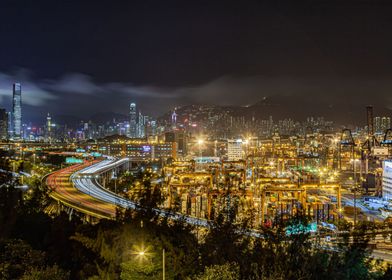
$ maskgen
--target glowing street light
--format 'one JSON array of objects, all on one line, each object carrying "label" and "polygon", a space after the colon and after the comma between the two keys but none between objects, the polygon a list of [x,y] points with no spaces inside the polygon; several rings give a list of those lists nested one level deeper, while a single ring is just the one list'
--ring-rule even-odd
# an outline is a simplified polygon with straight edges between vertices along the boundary
[{"label": "glowing street light", "polygon": [[[142,260],[146,260],[145,259],[147,256],[147,254],[151,255],[151,251],[150,253],[147,253],[147,249],[143,249],[144,247],[143,245],[138,248],[143,248],[140,250],[135,252],[138,257]],[[165,280],[166,277],[165,276],[166,272],[165,265],[166,267],[165,263],[166,259],[165,258],[165,250],[166,249],[162,248],[162,279]]]},{"label": "glowing street light", "polygon": [[202,159],[202,146],[204,143],[205,142],[204,139],[201,138],[197,140],[198,147],[199,149],[200,165],[201,167]]}]

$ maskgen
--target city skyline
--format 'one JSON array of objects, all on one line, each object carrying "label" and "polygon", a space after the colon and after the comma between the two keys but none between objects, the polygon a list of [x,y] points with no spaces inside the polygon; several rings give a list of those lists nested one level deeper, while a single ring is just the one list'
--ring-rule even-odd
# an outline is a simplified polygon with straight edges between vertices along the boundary
[{"label": "city skyline", "polygon": [[[369,103],[364,103],[362,107],[347,106],[347,104],[338,104],[334,106],[330,104],[320,103],[317,106],[313,104],[314,100],[308,101],[303,101],[303,103],[308,105],[307,109],[299,109],[291,104],[298,101],[298,97],[279,96],[268,97],[264,96],[257,102],[246,105],[230,105],[211,103],[186,103],[179,106],[177,103],[171,104],[166,107],[161,107],[159,111],[156,111],[149,114],[155,118],[161,118],[177,108],[192,106],[208,106],[232,109],[244,112],[250,108],[256,108],[260,106],[268,112],[261,116],[256,116],[257,119],[265,119],[271,116],[278,120],[293,118],[299,120],[305,120],[309,117],[318,117],[329,118],[339,125],[355,126],[362,125],[366,120],[363,116],[363,106],[370,106],[375,107],[376,114],[379,116],[389,117],[392,115],[392,111],[381,105],[375,106]],[[30,123],[36,125],[40,125],[45,117],[47,113],[45,113],[46,109],[48,113],[55,113],[60,120],[62,124],[72,123],[91,120],[97,117],[106,116],[108,121],[112,118],[118,117],[121,119],[125,118],[129,113],[123,105],[115,108],[112,110],[108,110],[108,104],[102,104],[102,109],[86,114],[85,110],[78,110],[81,114],[74,115],[60,112],[52,109],[42,104],[38,100],[33,101],[39,110],[39,114],[31,114],[31,95],[35,93],[34,90],[29,90],[29,85],[26,91],[24,87],[24,96],[28,101],[23,103],[24,111],[24,118],[23,123],[26,124]],[[13,109],[13,88],[11,93],[0,95],[2,101],[0,106],[11,112]],[[148,108],[150,104],[155,102],[152,96],[152,100],[146,103],[138,103],[139,112],[143,110],[139,107]],[[134,103],[135,99],[131,99],[130,103]],[[21,85],[21,83],[17,82],[15,84]],[[78,109],[80,107],[74,106]]]}]

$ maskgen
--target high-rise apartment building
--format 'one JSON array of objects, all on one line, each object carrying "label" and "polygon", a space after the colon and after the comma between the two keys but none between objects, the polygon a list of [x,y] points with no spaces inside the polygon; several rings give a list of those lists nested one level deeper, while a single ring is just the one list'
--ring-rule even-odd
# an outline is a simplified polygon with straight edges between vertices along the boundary
[{"label": "high-rise apartment building", "polygon": [[374,117],[374,124],[375,132],[379,132],[378,133],[382,131],[381,126],[381,118],[377,116],[378,117]]},{"label": "high-rise apartment building", "polygon": [[14,83],[13,86],[13,106],[12,110],[13,124],[13,138],[17,139],[22,137],[22,105],[21,88],[21,84],[19,83]]},{"label": "high-rise apartment building", "polygon": [[146,137],[155,136],[157,135],[157,122],[155,120],[151,120],[147,123],[146,128]]},{"label": "high-rise apartment building", "polygon": [[377,116],[375,117],[374,118],[374,126],[375,132],[380,133],[384,133],[386,130],[391,128],[391,119],[390,117],[382,116],[384,117]]},{"label": "high-rise apartment building", "polygon": [[234,140],[228,139],[227,142],[227,159],[230,161],[235,161],[243,159],[243,153],[242,140],[240,139]]},{"label": "high-rise apartment building", "polygon": [[8,124],[8,138],[13,136],[13,125],[12,116],[12,112],[7,112]]},{"label": "high-rise apartment building", "polygon": [[146,125],[148,122],[148,116],[144,116],[139,110],[138,122],[137,129],[137,138],[144,138],[146,135]]},{"label": "high-rise apartment building", "polygon": [[392,161],[388,160],[387,160],[383,162],[383,166],[382,191],[382,195],[385,200],[387,200],[387,201],[392,199]]},{"label": "high-rise apartment building", "polygon": [[0,109],[0,140],[7,140],[8,138],[8,114],[5,109]]},{"label": "high-rise apartment building", "polygon": [[389,117],[382,117],[381,120],[381,128],[383,132],[386,131],[386,130],[391,128],[391,118]]}]

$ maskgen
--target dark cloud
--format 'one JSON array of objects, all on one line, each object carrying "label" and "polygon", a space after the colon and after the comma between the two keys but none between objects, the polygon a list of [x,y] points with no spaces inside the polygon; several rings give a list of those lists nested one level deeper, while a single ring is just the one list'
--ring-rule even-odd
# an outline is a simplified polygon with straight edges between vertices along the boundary
[{"label": "dark cloud", "polygon": [[[372,104],[381,110],[392,109],[392,96],[388,93],[392,92],[392,80],[383,78],[377,79],[360,79],[336,77],[312,78],[293,78],[257,76],[241,77],[225,76],[205,83],[186,86],[173,87],[150,85],[135,85],[131,83],[112,82],[108,83],[98,83],[89,75],[78,73],[67,74],[57,79],[46,79],[38,80],[33,78],[30,72],[23,70],[14,74],[0,73],[0,96],[3,106],[10,108],[12,92],[12,83],[17,81],[22,83],[23,93],[24,115],[33,119],[43,118],[47,111],[55,115],[73,115],[85,118],[98,112],[118,112],[126,114],[128,110],[128,104],[132,101],[137,102],[144,113],[155,116],[159,116],[175,106],[189,104],[215,104],[225,106],[248,106],[261,100],[265,97],[280,97],[279,101],[283,107],[290,105],[294,106],[303,113],[313,114],[316,108],[338,108],[336,114],[344,120],[344,110],[361,112],[364,105]],[[296,104],[284,104],[286,98],[289,103],[294,102]]]},{"label": "dark cloud", "polygon": [[24,71],[20,71],[16,74],[12,75],[4,73],[0,73],[0,100],[3,107],[8,107],[11,103],[12,91],[12,87],[13,83],[18,82],[22,82],[22,90],[29,93],[23,96],[23,103],[29,106],[39,107],[42,106],[48,106],[49,102],[57,99],[57,97],[48,91],[38,82],[32,80],[28,73]]}]

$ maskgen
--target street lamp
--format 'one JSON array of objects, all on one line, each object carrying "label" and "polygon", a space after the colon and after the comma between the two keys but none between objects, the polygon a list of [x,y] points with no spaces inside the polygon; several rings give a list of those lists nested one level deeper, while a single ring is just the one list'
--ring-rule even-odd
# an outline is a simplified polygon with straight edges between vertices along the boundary
[{"label": "street lamp", "polygon": [[139,253],[138,251],[138,255],[142,257],[144,257],[145,253],[144,251],[140,251]]}]

